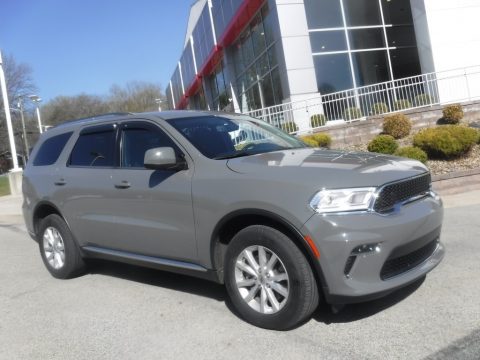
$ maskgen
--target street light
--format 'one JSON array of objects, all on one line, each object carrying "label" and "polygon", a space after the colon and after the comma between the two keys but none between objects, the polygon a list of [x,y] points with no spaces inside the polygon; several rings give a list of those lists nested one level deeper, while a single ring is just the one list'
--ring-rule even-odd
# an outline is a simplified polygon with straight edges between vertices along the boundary
[{"label": "street light", "polygon": [[29,150],[29,146],[26,129],[23,110],[23,105],[21,101],[22,100],[20,100],[17,105],[18,109],[12,108],[9,110],[20,113],[21,117],[23,135],[24,145],[25,149],[24,162],[25,165],[27,159],[28,159]]},{"label": "street light", "polygon": [[159,112],[162,111],[161,104],[163,101],[161,98],[157,98],[156,100],[155,98],[155,101],[158,105],[158,110]]},{"label": "street light", "polygon": [[38,121],[38,125],[40,134],[43,132],[42,127],[41,118],[40,114],[39,103],[43,100],[37,95],[35,95],[33,94],[28,96],[32,102],[34,102],[36,106],[36,112]]},{"label": "street light", "polygon": [[18,165],[18,161],[16,148],[14,138],[12,125],[10,113],[10,109],[7,92],[5,76],[3,68],[3,62],[0,50],[0,83],[2,94],[7,125],[9,140],[11,151],[13,167],[12,172],[17,172],[21,171]]}]

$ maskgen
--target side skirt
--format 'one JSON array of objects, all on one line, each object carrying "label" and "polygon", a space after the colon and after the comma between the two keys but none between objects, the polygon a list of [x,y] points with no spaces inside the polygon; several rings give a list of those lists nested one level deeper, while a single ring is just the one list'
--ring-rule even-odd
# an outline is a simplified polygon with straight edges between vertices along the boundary
[{"label": "side skirt", "polygon": [[144,255],[116,250],[109,249],[93,246],[86,246],[81,248],[84,257],[95,259],[103,259],[156,269],[195,277],[219,283],[221,283],[217,271],[207,269],[199,265],[181,261]]}]

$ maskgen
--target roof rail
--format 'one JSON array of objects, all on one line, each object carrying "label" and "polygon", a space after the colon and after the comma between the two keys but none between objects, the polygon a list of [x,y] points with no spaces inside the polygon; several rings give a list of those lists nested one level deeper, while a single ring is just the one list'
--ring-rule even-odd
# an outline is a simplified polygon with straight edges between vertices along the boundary
[{"label": "roof rail", "polygon": [[113,112],[109,113],[106,113],[77,119],[67,120],[55,126],[55,127],[59,127],[65,125],[69,125],[69,124],[85,122],[88,120],[94,120],[98,119],[111,117],[116,116],[121,116],[134,115],[134,113],[128,112]]}]

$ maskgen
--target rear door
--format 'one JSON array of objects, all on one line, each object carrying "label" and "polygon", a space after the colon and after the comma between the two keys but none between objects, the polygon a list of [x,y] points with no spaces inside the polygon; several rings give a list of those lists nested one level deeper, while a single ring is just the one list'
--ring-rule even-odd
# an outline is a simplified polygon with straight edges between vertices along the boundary
[{"label": "rear door", "polygon": [[108,124],[87,127],[81,130],[68,158],[66,167],[61,167],[55,175],[54,182],[56,190],[54,194],[55,202],[59,204],[68,223],[77,240],[81,246],[92,244],[108,243],[116,239],[112,231],[116,225],[116,221],[110,205],[117,193],[112,184],[113,169],[116,165],[118,155],[115,146],[118,126],[112,123]]}]

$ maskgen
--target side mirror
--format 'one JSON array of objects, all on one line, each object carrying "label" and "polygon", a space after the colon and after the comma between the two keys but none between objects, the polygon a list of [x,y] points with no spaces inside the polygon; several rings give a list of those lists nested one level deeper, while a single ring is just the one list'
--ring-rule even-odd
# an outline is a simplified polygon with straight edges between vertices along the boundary
[{"label": "side mirror", "polygon": [[165,170],[181,170],[186,168],[186,163],[177,161],[176,155],[174,149],[170,147],[160,147],[158,148],[153,148],[146,151],[144,158],[144,164],[145,168],[150,169],[158,170],[162,169]]}]

